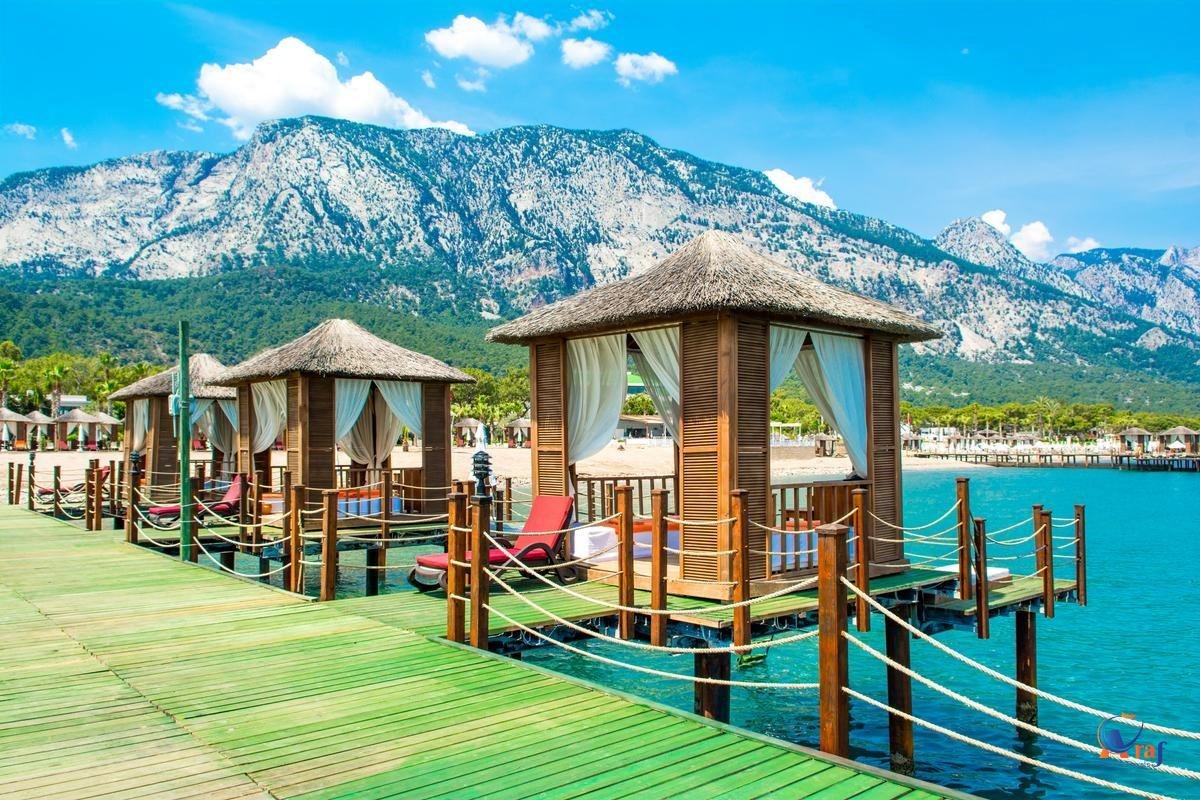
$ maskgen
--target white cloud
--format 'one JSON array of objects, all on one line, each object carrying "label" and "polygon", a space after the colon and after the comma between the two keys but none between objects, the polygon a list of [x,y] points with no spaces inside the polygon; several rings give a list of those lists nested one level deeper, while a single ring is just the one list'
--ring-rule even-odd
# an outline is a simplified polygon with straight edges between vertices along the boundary
[{"label": "white cloud", "polygon": [[37,130],[35,126],[19,122],[15,122],[4,125],[4,132],[30,140],[35,139]]},{"label": "white cloud", "polygon": [[542,19],[519,12],[514,15],[510,28],[513,32],[531,41],[536,42],[546,39],[553,33],[553,29]]},{"label": "white cloud", "polygon": [[1050,256],[1050,245],[1054,240],[1047,226],[1042,221],[1034,221],[1024,225],[1011,237],[1010,241],[1019,251],[1032,260],[1041,262],[1047,260]]},{"label": "white cloud", "polygon": [[822,181],[814,182],[810,177],[796,177],[782,169],[773,169],[763,172],[777,188],[785,194],[805,202],[833,209],[837,207],[831,196],[820,188]]},{"label": "white cloud", "polygon": [[68,128],[64,127],[60,129],[60,135],[64,145],[71,150],[77,149],[78,145],[73,135]]},{"label": "white cloud", "polygon": [[592,66],[608,59],[613,48],[608,44],[588,37],[581,40],[570,38],[564,39],[561,44],[562,62],[573,69],[580,69]]},{"label": "white cloud", "polygon": [[341,80],[332,62],[295,37],[287,37],[253,62],[224,65],[206,64],[201,67],[196,95],[158,94],[158,102],[201,120],[212,116],[228,127],[238,139],[249,139],[256,124],[265,120],[309,114],[319,114],[355,121],[405,128],[441,127],[463,134],[472,134],[467,126],[457,121],[434,121],[392,92],[369,71]]},{"label": "white cloud", "polygon": [[661,82],[665,76],[677,74],[678,70],[675,63],[655,52],[644,54],[622,53],[616,59],[615,67],[619,82],[624,86],[630,86],[633,80],[654,83]]},{"label": "white cloud", "polygon": [[434,76],[430,70],[426,70],[422,72],[421,77],[422,81],[426,87],[432,89],[436,88],[436,82]]},{"label": "white cloud", "polygon": [[965,47],[961,49],[960,53],[962,56],[966,56],[970,55],[970,49]]},{"label": "white cloud", "polygon": [[1081,239],[1074,236],[1069,236],[1066,241],[1067,247],[1069,253],[1078,253],[1097,248],[1101,246],[1099,241],[1092,237],[1088,236]]},{"label": "white cloud", "polygon": [[614,17],[610,12],[594,9],[590,9],[571,20],[568,27],[569,31],[584,30],[595,31],[606,27]]},{"label": "white cloud", "polygon": [[177,126],[188,131],[198,133],[204,130],[202,126],[192,119],[186,119],[177,123]]},{"label": "white cloud", "polygon": [[447,58],[465,58],[483,66],[498,68],[508,68],[524,62],[533,55],[534,47],[529,41],[542,33],[537,23],[546,27],[546,36],[550,29],[543,21],[521,14],[517,14],[521,28],[511,25],[502,17],[490,25],[476,17],[457,15],[449,27],[431,30],[425,34],[425,40],[440,55]]},{"label": "white cloud", "polygon": [[477,68],[474,73],[474,77],[466,77],[462,75],[456,75],[456,84],[465,91],[472,92],[486,92],[486,79],[491,75],[485,68]]},{"label": "white cloud", "polygon": [[1006,221],[1007,216],[1006,212],[1000,209],[995,209],[983,213],[980,218],[1004,236],[1007,237],[1011,234],[1011,227]]},{"label": "white cloud", "polygon": [[350,63],[349,57],[342,51],[338,51],[336,55],[336,60],[339,65],[344,67],[348,67]]}]

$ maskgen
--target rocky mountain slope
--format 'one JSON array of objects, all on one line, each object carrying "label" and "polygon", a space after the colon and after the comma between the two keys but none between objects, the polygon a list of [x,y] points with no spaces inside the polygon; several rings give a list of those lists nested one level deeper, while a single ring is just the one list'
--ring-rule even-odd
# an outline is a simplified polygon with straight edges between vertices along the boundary
[{"label": "rocky mountain slope", "polygon": [[157,152],[80,167],[16,174],[0,183],[0,267],[27,280],[86,276],[137,279],[195,276],[288,264],[324,274],[340,295],[415,315],[451,313],[477,320],[506,315],[645,268],[700,231],[713,226],[733,232],[778,259],[841,285],[901,306],[939,324],[948,336],[918,351],[988,362],[1052,361],[1067,364],[1114,364],[1157,372],[1191,369],[1198,381],[1196,328],[1155,316],[1142,319],[1132,303],[1116,306],[1097,291],[1084,292],[1086,263],[1075,271],[1031,264],[1005,242],[988,242],[969,220],[936,244],[880,220],[805,204],[783,194],[761,173],[711,162],[664,148],[635,131],[573,131],[544,126],[512,128],[470,138],[435,129],[404,131],[320,118],[303,118],[264,124],[244,146],[229,154]]}]

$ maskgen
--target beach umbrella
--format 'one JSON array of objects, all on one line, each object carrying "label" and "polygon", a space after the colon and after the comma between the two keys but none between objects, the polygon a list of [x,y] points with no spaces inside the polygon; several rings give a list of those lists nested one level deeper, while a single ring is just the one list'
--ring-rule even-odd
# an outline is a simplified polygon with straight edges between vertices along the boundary
[{"label": "beach umbrella", "polygon": [[476,431],[476,451],[486,451],[488,442],[488,437],[486,428],[483,422],[479,422]]}]

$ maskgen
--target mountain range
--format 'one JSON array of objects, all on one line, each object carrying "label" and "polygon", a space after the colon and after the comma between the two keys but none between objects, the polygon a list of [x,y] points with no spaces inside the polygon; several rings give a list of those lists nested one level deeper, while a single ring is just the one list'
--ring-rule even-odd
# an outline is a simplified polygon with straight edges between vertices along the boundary
[{"label": "mountain range", "polygon": [[[978,217],[957,220],[932,241],[879,219],[804,203],[781,192],[765,175],[663,147],[635,131],[581,131],[542,126],[508,128],[468,137],[437,129],[402,130],[306,116],[262,124],[246,144],[227,154],[158,151],[91,165],[14,174],[0,182],[0,268],[8,277],[0,302],[12,315],[0,338],[25,336],[35,350],[55,337],[18,326],[19,319],[38,327],[32,305],[53,316],[86,296],[180,296],[181,283],[212,294],[237,286],[237,296],[203,299],[217,310],[224,301],[268,315],[288,298],[282,270],[318,296],[420,326],[430,321],[474,328],[586,288],[644,270],[705,228],[729,230],[777,260],[841,286],[893,303],[940,325],[944,339],[915,347],[909,357],[908,392],[943,399],[986,396],[977,387],[952,385],[983,367],[1014,380],[1050,369],[1099,387],[1113,383],[1113,402],[1155,403],[1156,385],[1200,384],[1200,249],[1098,249],[1033,263]],[[121,332],[71,327],[77,346],[109,346],[138,356],[164,351],[162,328],[126,311]],[[260,324],[265,340],[215,336],[216,349],[277,343],[279,329]]]}]

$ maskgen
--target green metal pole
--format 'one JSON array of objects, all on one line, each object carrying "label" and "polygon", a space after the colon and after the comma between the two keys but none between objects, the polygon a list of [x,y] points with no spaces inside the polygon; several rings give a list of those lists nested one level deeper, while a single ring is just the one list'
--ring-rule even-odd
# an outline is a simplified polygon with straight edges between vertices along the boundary
[{"label": "green metal pole", "polygon": [[188,348],[189,329],[187,320],[179,320],[178,376],[178,399],[177,434],[180,477],[180,559],[186,561],[191,561],[194,508],[192,508],[192,495],[190,469],[190,378]]}]

